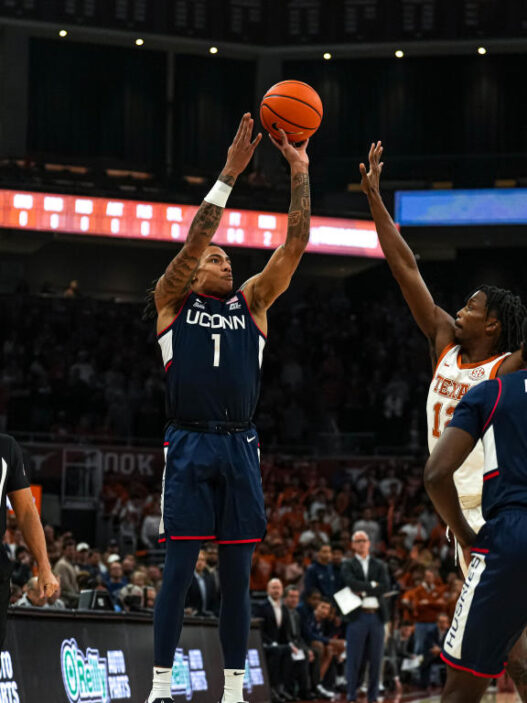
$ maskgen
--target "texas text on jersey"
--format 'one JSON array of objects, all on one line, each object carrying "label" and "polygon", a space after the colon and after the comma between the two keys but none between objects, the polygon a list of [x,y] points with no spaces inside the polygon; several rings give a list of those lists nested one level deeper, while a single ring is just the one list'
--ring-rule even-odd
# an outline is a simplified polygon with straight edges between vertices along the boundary
[{"label": "texas text on jersey", "polygon": [[[501,363],[509,354],[498,355],[474,364],[462,364],[460,345],[452,345],[446,347],[439,358],[429,390],[427,402],[428,445],[431,452],[445,428],[449,423],[458,404],[469,390],[477,384],[495,377]],[[464,463],[456,472],[454,476],[457,491],[464,508],[479,507],[482,488],[482,478],[484,461],[482,443],[478,442]]]}]

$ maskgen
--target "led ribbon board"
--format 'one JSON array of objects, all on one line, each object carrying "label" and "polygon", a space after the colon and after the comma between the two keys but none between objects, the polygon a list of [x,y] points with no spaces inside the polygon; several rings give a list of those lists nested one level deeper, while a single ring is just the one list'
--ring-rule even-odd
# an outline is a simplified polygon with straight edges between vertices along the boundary
[{"label": "led ribbon board", "polygon": [[[183,243],[198,206],[100,198],[6,190],[0,190],[0,227],[18,230],[33,230],[120,238],[170,241]],[[373,222],[313,216],[311,222],[311,236],[307,250],[313,252],[381,258],[382,254]],[[287,214],[226,209],[214,241],[219,245],[253,248],[274,249],[284,242],[287,229]]]}]

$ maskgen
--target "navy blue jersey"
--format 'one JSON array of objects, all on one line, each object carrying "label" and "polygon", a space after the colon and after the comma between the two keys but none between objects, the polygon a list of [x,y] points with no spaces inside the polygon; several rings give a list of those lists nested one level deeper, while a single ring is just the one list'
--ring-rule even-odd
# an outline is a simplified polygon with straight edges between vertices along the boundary
[{"label": "navy blue jersey", "polygon": [[484,450],[484,464],[482,510],[485,520],[489,520],[502,508],[527,507],[527,371],[523,370],[497,379],[480,383],[467,393],[458,405],[449,426],[458,427],[468,432],[476,440],[482,438]]},{"label": "navy blue jersey", "polygon": [[246,422],[251,420],[258,400],[260,385],[260,373],[265,337],[254,322],[243,293],[238,291],[226,300],[190,292],[172,323],[158,337],[166,372],[167,408],[169,417],[184,421],[215,421]]}]

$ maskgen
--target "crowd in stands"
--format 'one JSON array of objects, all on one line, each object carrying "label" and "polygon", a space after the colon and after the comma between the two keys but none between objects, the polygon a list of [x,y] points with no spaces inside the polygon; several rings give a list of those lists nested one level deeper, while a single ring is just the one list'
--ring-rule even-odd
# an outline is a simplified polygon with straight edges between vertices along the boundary
[{"label": "crowd in stands", "polygon": [[[317,433],[372,432],[384,444],[417,445],[419,437],[419,413],[428,378],[426,350],[401,302],[388,295],[378,301],[353,303],[341,288],[336,287],[329,296],[321,295],[314,285],[292,301],[278,302],[271,314],[269,339],[264,358],[261,399],[256,418],[263,446],[307,445]],[[117,438],[159,441],[164,424],[164,375],[152,321],[141,320],[142,305],[97,300],[81,296],[70,284],[67,296],[8,296],[0,298],[0,316],[3,322],[0,332],[0,430],[41,432],[58,441],[96,436],[102,441]],[[410,385],[405,371],[413,367],[414,382]],[[397,341],[404,337],[407,341],[403,348]],[[394,360],[393,366],[385,364],[388,357]]]},{"label": "crowd in stands", "polygon": [[[293,698],[330,697],[345,686],[345,630],[333,595],[343,587],[342,568],[354,553],[352,535],[360,530],[369,536],[372,554],[384,561],[389,575],[389,616],[385,649],[384,681],[386,686],[411,685],[425,687],[442,682],[438,646],[452,615],[462,584],[454,559],[454,546],[447,540],[445,528],[434,513],[421,485],[422,462],[416,459],[366,459],[341,465],[327,480],[316,462],[298,458],[270,456],[261,461],[268,517],[267,537],[255,548],[251,577],[251,589],[255,616],[263,617],[270,630],[263,632],[275,703]],[[78,607],[80,590],[91,589],[108,592],[112,608],[122,611],[152,609],[162,580],[162,559],[155,540],[159,515],[159,495],[115,482],[105,486],[107,510],[114,518],[115,536],[101,549],[75,540],[71,533],[58,534],[50,524],[44,527],[50,558],[61,583],[61,593],[50,602],[42,602],[38,593],[32,558],[23,544],[13,516],[9,516],[4,545],[14,562],[12,604],[40,607]],[[216,544],[207,542],[200,553],[186,603],[187,614],[217,617],[221,598],[217,568],[218,552]],[[137,536],[133,543],[127,541],[119,526],[132,524]],[[288,618],[273,624],[278,606]]]}]

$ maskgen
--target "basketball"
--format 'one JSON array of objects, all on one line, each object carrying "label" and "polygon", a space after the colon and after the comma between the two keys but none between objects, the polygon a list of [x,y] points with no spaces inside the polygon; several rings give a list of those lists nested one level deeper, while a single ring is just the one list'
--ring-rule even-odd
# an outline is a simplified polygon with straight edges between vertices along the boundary
[{"label": "basketball", "polygon": [[322,102],[317,92],[309,85],[303,82],[295,80],[285,80],[274,85],[267,91],[262,100],[260,107],[260,118],[263,128],[275,138],[280,138],[279,127],[284,130],[290,142],[301,142],[312,136],[320,126],[323,114]]}]

